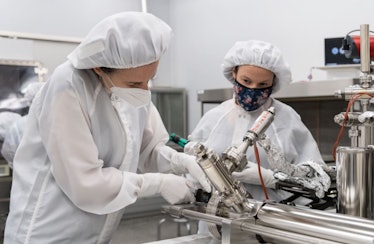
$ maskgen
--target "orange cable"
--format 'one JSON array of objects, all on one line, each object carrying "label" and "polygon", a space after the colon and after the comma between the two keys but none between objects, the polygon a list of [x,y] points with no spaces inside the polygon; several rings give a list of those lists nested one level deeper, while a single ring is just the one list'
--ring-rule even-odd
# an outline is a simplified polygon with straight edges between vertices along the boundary
[{"label": "orange cable", "polygon": [[264,182],[261,171],[260,160],[258,149],[256,143],[254,143],[254,151],[257,163],[259,176],[260,178],[261,184],[265,197],[266,200],[270,200],[269,199],[266,188]]}]

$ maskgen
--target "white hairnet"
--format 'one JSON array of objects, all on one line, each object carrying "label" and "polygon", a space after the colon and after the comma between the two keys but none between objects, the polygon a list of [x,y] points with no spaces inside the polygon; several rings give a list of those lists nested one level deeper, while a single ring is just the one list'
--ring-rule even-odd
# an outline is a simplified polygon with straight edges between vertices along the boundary
[{"label": "white hairnet", "polygon": [[21,118],[21,115],[17,113],[13,112],[1,112],[0,115],[0,140],[4,140],[5,135],[7,131],[14,122],[19,118]]},{"label": "white hairnet", "polygon": [[106,18],[100,22],[91,30],[83,41],[74,51],[67,56],[75,68],[82,69],[88,69],[97,67],[118,68],[133,68],[149,64],[159,60],[162,55],[168,47],[172,36],[172,30],[165,22],[151,14],[140,12],[122,12]]},{"label": "white hairnet", "polygon": [[280,87],[291,82],[291,72],[288,63],[284,59],[279,49],[271,44],[262,41],[254,40],[250,40],[248,41],[242,41],[236,42],[232,48],[228,52],[224,58],[224,61],[222,65],[224,75],[230,82],[234,83],[234,78],[232,75],[232,69],[237,66],[244,65],[252,65],[260,67],[271,71],[275,74],[275,78],[273,88],[273,92],[279,91]]}]

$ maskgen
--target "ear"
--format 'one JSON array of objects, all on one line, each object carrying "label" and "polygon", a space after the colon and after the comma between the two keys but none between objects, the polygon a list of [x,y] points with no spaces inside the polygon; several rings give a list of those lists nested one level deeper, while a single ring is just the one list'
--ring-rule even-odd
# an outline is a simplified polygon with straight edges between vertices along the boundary
[{"label": "ear", "polygon": [[100,77],[101,77],[103,72],[101,68],[100,67],[97,67],[93,68],[93,71]]},{"label": "ear", "polygon": [[232,69],[232,75],[235,80],[236,80],[237,70],[236,66],[235,68],[234,66]]}]

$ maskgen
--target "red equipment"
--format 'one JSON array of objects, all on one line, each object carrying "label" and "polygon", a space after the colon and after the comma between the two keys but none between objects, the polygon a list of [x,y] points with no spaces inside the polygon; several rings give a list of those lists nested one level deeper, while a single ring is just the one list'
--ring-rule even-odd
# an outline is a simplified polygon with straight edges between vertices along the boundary
[{"label": "red equipment", "polygon": [[[346,58],[360,58],[360,36],[351,36],[347,35],[345,39],[343,41],[343,48]],[[370,60],[374,60],[374,36],[369,36],[370,41]]]}]

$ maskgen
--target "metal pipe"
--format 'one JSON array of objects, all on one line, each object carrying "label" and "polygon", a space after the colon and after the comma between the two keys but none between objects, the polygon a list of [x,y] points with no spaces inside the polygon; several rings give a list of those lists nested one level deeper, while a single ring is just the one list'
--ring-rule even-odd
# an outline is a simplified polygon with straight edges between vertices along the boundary
[{"label": "metal pipe", "polygon": [[372,127],[370,126],[362,125],[360,126],[359,127],[360,133],[358,143],[358,147],[362,147],[364,148],[368,146],[368,145],[372,145],[374,143],[372,142],[373,138],[371,137],[371,133]]},{"label": "metal pipe", "polygon": [[235,227],[240,229],[240,230],[249,232],[258,233],[262,236],[276,239],[278,243],[285,243],[289,244],[293,243],[297,244],[304,243],[311,243],[316,244],[314,243],[327,244],[338,243],[338,242],[322,239],[324,238],[303,235],[303,234],[296,233],[284,230],[277,229],[263,225],[258,224],[254,224],[243,220],[238,223],[234,221],[232,222]]},{"label": "metal pipe", "polygon": [[371,88],[370,87],[372,82],[372,78],[370,74],[370,46],[369,29],[369,25],[365,24],[360,26],[360,52],[361,70],[362,74],[360,77],[360,86],[365,89]]},{"label": "metal pipe", "polygon": [[141,4],[142,12],[147,13],[148,12],[147,7],[147,0],[141,0]]},{"label": "metal pipe", "polygon": [[368,24],[364,24],[360,26],[360,52],[361,68],[361,72],[367,74],[371,73],[370,72],[370,49],[369,30],[369,26]]},{"label": "metal pipe", "polygon": [[322,238],[333,241],[337,241],[343,243],[373,243],[374,239],[374,222],[344,215],[328,213],[316,210],[306,209],[298,209],[298,208],[285,205],[273,204],[265,204],[259,211],[257,216],[264,225],[280,229],[289,230],[298,233]]},{"label": "metal pipe", "polygon": [[[311,238],[317,243],[370,243],[374,243],[374,221],[368,219],[316,210],[306,208],[290,206],[276,203],[267,203],[258,210],[257,219],[255,222],[253,217],[238,218],[231,221],[234,227],[243,230],[283,240],[289,235],[291,241],[297,242],[302,235],[304,239]],[[182,216],[205,221],[219,225],[222,225],[225,218],[199,212],[195,210],[186,209],[176,206],[165,206],[165,210],[175,216],[182,217]],[[326,242],[316,242],[317,239],[325,241]]]},{"label": "metal pipe", "polygon": [[[374,95],[374,90],[372,89],[367,89],[354,85],[356,86],[352,86],[348,87],[343,90],[339,90],[335,91],[335,96],[341,98],[341,97],[348,101],[350,100],[353,95],[356,95],[360,93],[366,93],[372,95]],[[366,95],[362,95],[357,99],[371,99],[371,97],[370,96],[365,94]]]},{"label": "metal pipe", "polygon": [[[229,222],[232,228],[246,232],[255,233],[267,237],[276,239],[278,241],[282,241],[285,243],[289,244],[293,243],[297,244],[302,243],[306,243],[335,244],[340,242],[329,241],[318,237],[308,236],[301,234],[285,230],[275,229],[271,227],[264,226],[256,224],[253,218],[239,218]],[[206,221],[217,225],[222,226],[227,222],[227,219],[222,217],[212,215],[200,212],[196,210],[192,210],[184,208],[185,207],[167,205],[169,206],[163,206],[163,210],[169,213],[175,217],[184,217],[192,219]],[[226,237],[222,237],[223,244],[228,243]]]},{"label": "metal pipe", "polygon": [[262,112],[258,118],[257,118],[252,127],[248,130],[243,139],[244,142],[248,141],[248,143],[243,143],[241,147],[240,148],[242,153],[246,153],[248,147],[253,145],[266,130],[270,125],[274,119],[275,113],[275,107],[271,107],[267,110]]}]

